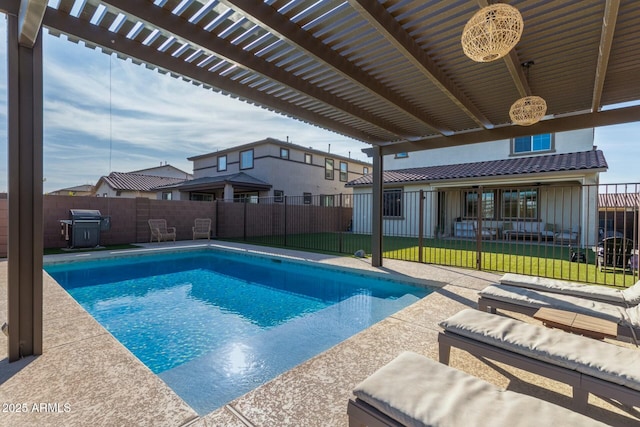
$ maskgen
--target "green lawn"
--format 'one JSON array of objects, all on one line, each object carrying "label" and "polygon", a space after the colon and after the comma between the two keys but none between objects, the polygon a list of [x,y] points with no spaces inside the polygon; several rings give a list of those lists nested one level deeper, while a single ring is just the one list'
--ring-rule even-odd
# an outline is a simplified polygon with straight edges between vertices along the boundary
[{"label": "green lawn", "polygon": [[[637,272],[633,274],[629,271],[611,269],[601,272],[597,269],[595,255],[591,249],[582,249],[586,257],[586,263],[569,262],[571,251],[569,247],[528,241],[524,242],[481,241],[480,263],[483,270],[498,272],[509,272],[624,287],[632,286],[638,279]],[[283,236],[269,236],[246,239],[247,243],[278,247],[294,248],[317,252],[340,254],[352,254],[361,249],[371,255],[371,235],[344,233],[314,233]],[[422,262],[433,264],[470,268],[476,268],[476,241],[467,239],[423,239]],[[383,257],[418,262],[420,253],[418,239],[407,237],[385,237],[383,241]]]}]

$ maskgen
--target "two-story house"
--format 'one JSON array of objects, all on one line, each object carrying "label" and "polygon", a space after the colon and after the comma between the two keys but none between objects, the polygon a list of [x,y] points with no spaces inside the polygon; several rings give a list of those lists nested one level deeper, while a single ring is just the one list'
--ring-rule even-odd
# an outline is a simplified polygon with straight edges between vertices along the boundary
[{"label": "two-story house", "polygon": [[[599,174],[608,168],[603,152],[594,147],[594,129],[584,129],[575,131],[530,136],[462,146],[403,153],[383,158],[383,229],[386,234],[401,228],[404,235],[419,235],[418,222],[414,220],[417,203],[409,202],[408,197],[422,190],[425,198],[423,235],[429,237],[440,235],[458,237],[475,237],[478,216],[486,227],[483,237],[500,238],[523,236],[557,240],[572,243],[592,244],[596,241]],[[372,192],[372,175],[348,182],[347,186],[354,189],[354,231],[368,233],[371,228],[371,212],[370,199],[356,196]]]},{"label": "two-story house", "polygon": [[369,163],[270,138],[227,149],[188,158],[193,164],[194,179],[177,184],[156,189],[166,198],[170,197],[176,200],[196,200],[211,201],[216,200],[255,201],[264,197],[273,197],[274,202],[282,202],[285,196],[299,196],[306,203],[311,203],[312,196],[321,195],[319,203],[326,205],[333,205],[333,197],[337,194],[352,193],[352,188],[345,188],[346,183],[370,173],[371,164]]}]

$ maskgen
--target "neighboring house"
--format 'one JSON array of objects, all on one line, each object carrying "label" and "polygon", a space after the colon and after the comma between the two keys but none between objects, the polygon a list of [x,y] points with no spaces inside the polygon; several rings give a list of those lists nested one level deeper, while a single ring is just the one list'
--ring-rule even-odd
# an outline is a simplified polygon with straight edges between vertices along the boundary
[{"label": "neighboring house", "polygon": [[117,197],[130,198],[141,197],[153,199],[157,199],[158,193],[154,188],[183,182],[192,178],[192,175],[186,172],[167,164],[156,167],[130,172],[112,172],[107,176],[102,176],[95,186],[95,190],[94,194],[99,197]]},{"label": "neighboring house", "polygon": [[[628,193],[609,193],[599,194],[599,226],[601,237],[624,236],[635,241],[640,240],[640,230],[637,228],[640,220],[640,193],[632,192]],[[632,186],[631,191],[637,191],[637,186]]]},{"label": "neighboring house", "polygon": [[165,198],[211,201],[215,200],[256,201],[261,197],[273,197],[274,202],[282,202],[285,196],[298,196],[306,202],[312,200],[311,195],[320,195],[319,202],[326,205],[333,205],[333,194],[353,193],[351,189],[345,189],[345,184],[349,181],[359,178],[370,172],[371,164],[341,156],[270,138],[263,140],[211,153],[195,156],[187,159],[193,162],[194,179],[183,183],[158,188]]},{"label": "neighboring house", "polygon": [[89,196],[93,194],[94,186],[89,184],[85,184],[87,185],[82,185],[60,189],[47,193],[49,195],[54,195],[75,196]]},{"label": "neighboring house", "polygon": [[[596,240],[599,173],[607,170],[607,164],[602,152],[593,146],[593,129],[541,135],[400,154],[383,158],[383,228],[385,235],[402,228],[404,235],[419,236],[417,213],[409,211],[420,203],[408,203],[407,197],[414,192],[425,191],[423,235],[427,237],[441,236],[475,237],[478,214],[482,213],[483,226],[488,228],[486,237],[500,238],[517,235],[514,231],[533,227],[537,235],[550,238],[558,237],[571,243],[593,244]],[[354,232],[371,233],[371,200],[356,195],[372,192],[372,175],[348,182],[347,186],[354,189]]]}]

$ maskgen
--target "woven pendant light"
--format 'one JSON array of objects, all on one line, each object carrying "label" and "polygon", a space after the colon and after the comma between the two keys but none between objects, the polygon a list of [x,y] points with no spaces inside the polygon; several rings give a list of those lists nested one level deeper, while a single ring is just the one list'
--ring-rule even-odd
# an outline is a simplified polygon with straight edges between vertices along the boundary
[{"label": "woven pendant light", "polygon": [[529,96],[519,99],[513,103],[510,109],[509,114],[512,121],[515,124],[523,126],[528,126],[536,123],[542,119],[546,113],[547,107],[545,100],[538,96]]},{"label": "woven pendant light", "polygon": [[518,10],[512,6],[501,3],[497,3],[485,7],[478,11],[465,25],[462,35],[461,42],[464,53],[471,59],[477,62],[489,62],[500,58],[508,54],[513,47],[519,42],[524,26],[522,17]]}]

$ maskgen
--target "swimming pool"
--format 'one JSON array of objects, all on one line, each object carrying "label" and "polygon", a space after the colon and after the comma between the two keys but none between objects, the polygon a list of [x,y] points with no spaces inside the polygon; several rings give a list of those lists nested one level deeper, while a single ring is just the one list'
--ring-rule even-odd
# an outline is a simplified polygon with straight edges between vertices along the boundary
[{"label": "swimming pool", "polygon": [[270,257],[251,256],[209,249],[204,250],[47,265],[44,269],[102,325],[200,414],[206,414],[425,296],[430,289],[393,281]]}]

